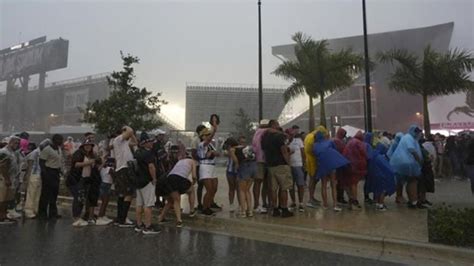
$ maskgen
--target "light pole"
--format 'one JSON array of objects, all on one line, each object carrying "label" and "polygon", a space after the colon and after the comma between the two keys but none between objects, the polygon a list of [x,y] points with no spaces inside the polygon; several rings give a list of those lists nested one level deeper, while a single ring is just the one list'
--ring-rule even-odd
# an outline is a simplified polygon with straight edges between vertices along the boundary
[{"label": "light pole", "polygon": [[261,18],[261,2],[262,1],[258,0],[258,65],[259,63],[258,70],[258,79],[259,77],[258,86],[259,115],[258,117],[260,122],[263,118],[263,92],[262,71],[262,45]]},{"label": "light pole", "polygon": [[370,79],[370,69],[369,58],[368,45],[367,28],[366,9],[366,5],[365,0],[362,0],[363,10],[363,20],[364,40],[365,62],[365,74],[366,80],[365,91],[366,113],[366,118],[367,132],[372,132],[372,117],[371,102]]}]

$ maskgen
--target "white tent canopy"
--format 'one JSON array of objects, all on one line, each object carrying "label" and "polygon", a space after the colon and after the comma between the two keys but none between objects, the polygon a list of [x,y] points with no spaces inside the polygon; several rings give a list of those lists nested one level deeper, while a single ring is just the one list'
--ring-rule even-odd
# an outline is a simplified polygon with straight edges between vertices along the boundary
[{"label": "white tent canopy", "polygon": [[364,134],[364,130],[362,129],[357,128],[349,125],[346,125],[342,127],[345,131],[346,130],[348,138],[349,137],[353,137],[358,131],[362,131]]}]

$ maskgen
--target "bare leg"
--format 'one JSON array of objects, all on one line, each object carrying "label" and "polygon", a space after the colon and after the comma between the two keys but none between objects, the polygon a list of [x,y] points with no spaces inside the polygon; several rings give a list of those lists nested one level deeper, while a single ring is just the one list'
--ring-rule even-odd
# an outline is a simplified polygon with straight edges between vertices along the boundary
[{"label": "bare leg", "polygon": [[236,177],[228,175],[227,174],[228,190],[229,190],[228,192],[229,204],[233,204],[234,203],[235,193],[237,189],[237,186]]},{"label": "bare leg", "polygon": [[142,216],[144,211],[143,206],[136,206],[136,223],[138,226],[142,225]]},{"label": "bare leg", "polygon": [[246,188],[245,180],[244,182],[243,180],[239,182],[239,193],[241,205],[240,203],[240,209],[241,213],[244,213],[247,209],[248,208],[249,210],[251,205],[249,205],[247,206],[246,194],[245,190]]},{"label": "bare leg", "polygon": [[252,206],[252,200],[251,196],[250,189],[252,185],[252,181],[251,180],[249,181],[245,181],[245,189],[244,194],[245,192],[245,198],[247,206],[247,210],[248,212],[252,212],[252,210],[250,206]]},{"label": "bare leg", "polygon": [[329,178],[327,177],[323,177],[321,182],[321,194],[323,203],[323,207],[328,207],[327,196],[327,183]]},{"label": "bare leg", "polygon": [[217,192],[218,186],[218,180],[219,179],[216,178],[212,179],[212,197],[211,204],[215,202],[215,196]]},{"label": "bare leg", "polygon": [[167,202],[165,206],[163,207],[162,211],[159,216],[158,218],[159,222],[163,221],[165,216],[171,207],[172,206],[172,202],[169,200],[167,200]]},{"label": "bare leg", "polygon": [[194,186],[191,186],[191,187],[187,193],[188,195],[189,204],[190,208],[190,212],[192,212],[195,208],[195,193]]},{"label": "bare leg", "polygon": [[281,190],[280,188],[279,193],[279,198],[280,202],[279,203],[281,208],[288,208],[288,192],[285,190]]},{"label": "bare leg", "polygon": [[109,200],[109,196],[103,196],[101,199],[102,202],[99,210],[99,217],[104,217],[105,215]]},{"label": "bare leg", "polygon": [[331,192],[333,201],[333,206],[334,208],[337,207],[337,182],[335,172],[331,174],[330,177]]},{"label": "bare leg", "polygon": [[291,200],[292,200],[292,204],[296,204],[295,186],[295,182],[294,181],[292,187],[289,192]]},{"label": "bare leg", "polygon": [[174,210],[177,221],[178,222],[182,222],[181,215],[180,197],[180,195],[177,191],[171,193],[169,199],[173,202]]},{"label": "bare leg", "polygon": [[417,193],[417,182],[415,178],[411,178],[413,179],[408,183],[406,189],[407,187],[407,193],[409,197],[410,202],[414,203],[418,200]]},{"label": "bare leg", "polygon": [[[262,189],[262,205],[265,206],[269,207],[268,205],[272,203],[273,203],[273,200],[271,198],[273,194],[271,191],[272,189],[271,180],[272,179],[267,176],[269,175],[265,175],[263,182]],[[274,205],[273,207],[275,207]]]},{"label": "bare leg", "polygon": [[304,186],[298,186],[298,194],[299,204],[301,205],[303,204],[304,196]]},{"label": "bare leg", "polygon": [[206,192],[203,199],[203,209],[205,210],[210,208],[212,201],[212,180],[210,179],[206,179],[202,181],[206,190]]},{"label": "bare leg", "polygon": [[351,197],[353,200],[357,200],[358,198],[358,185],[357,183],[352,185],[351,186],[351,194],[350,192]]},{"label": "bare leg", "polygon": [[311,200],[315,200],[315,196],[314,196],[316,188],[317,180],[315,178],[311,177],[310,176],[309,187],[309,199]]},{"label": "bare leg", "polygon": [[258,179],[256,179],[253,187],[254,203],[254,209],[257,209],[259,205],[260,196],[260,192],[262,184],[262,180]]}]

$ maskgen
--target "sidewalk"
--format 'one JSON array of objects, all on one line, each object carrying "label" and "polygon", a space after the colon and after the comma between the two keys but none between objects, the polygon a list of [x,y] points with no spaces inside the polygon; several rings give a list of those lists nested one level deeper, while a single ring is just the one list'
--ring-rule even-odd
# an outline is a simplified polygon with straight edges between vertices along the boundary
[{"label": "sidewalk", "polygon": [[[374,205],[365,205],[360,211],[351,211],[346,208],[341,213],[335,213],[332,209],[324,210],[320,208],[306,208],[304,213],[295,212],[295,216],[290,218],[277,218],[270,215],[258,214],[251,218],[238,218],[238,212],[230,213],[228,203],[228,188],[227,181],[223,178],[225,169],[219,167],[217,172],[219,177],[219,188],[216,198],[216,202],[223,205],[223,210],[213,218],[201,217],[191,222],[186,222],[191,228],[200,227],[204,230],[222,232],[233,235],[274,242],[280,242],[291,245],[346,254],[380,258],[386,260],[411,264],[450,265],[471,265],[474,260],[474,250],[447,246],[429,243],[428,234],[427,210],[415,210],[409,209],[404,205],[395,205],[395,196],[385,199],[389,209],[385,212],[375,211]],[[440,206],[445,203],[454,207],[474,207],[474,200],[468,181],[446,180],[436,181],[436,193],[428,195],[428,199],[434,203],[434,207]],[[320,184],[317,185],[315,196],[320,200]],[[308,194],[306,189],[305,203]],[[363,182],[359,191],[362,191]]]},{"label": "sidewalk", "polygon": [[[262,215],[256,214],[254,218],[251,218],[252,222],[288,225],[311,229],[321,229],[360,234],[371,236],[384,237],[422,242],[428,243],[427,210],[415,210],[409,209],[404,205],[399,205],[395,204],[395,195],[386,199],[386,203],[389,209],[385,212],[378,212],[373,205],[363,205],[361,210],[351,211],[346,208],[338,214],[331,209],[325,210],[321,208],[314,209],[306,207],[304,213],[295,212],[295,217],[287,218],[275,218],[270,215]],[[433,202],[436,206],[440,206],[442,202],[456,206],[465,207],[474,206],[474,198],[471,194],[467,181],[444,181],[436,183],[436,193],[428,196],[429,200]],[[228,187],[223,167],[219,167],[217,172],[219,177],[219,188],[216,197],[216,202],[224,206],[223,211],[218,213],[217,217],[224,219],[242,219],[237,217],[238,211],[234,214],[229,212],[228,199]],[[320,191],[320,183],[318,183],[315,194],[317,199],[321,200]],[[308,191],[306,188],[305,195],[305,203],[308,198]],[[363,191],[363,182],[361,182],[359,192]],[[362,193],[358,199],[363,199]]]}]

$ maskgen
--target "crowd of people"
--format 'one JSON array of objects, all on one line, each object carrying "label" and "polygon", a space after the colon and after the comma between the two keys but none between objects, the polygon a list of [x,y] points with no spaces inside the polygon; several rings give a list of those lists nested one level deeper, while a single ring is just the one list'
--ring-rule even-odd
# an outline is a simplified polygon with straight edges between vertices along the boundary
[{"label": "crowd of people", "polygon": [[[406,133],[364,133],[360,131],[349,138],[344,128],[339,128],[332,139],[327,129],[321,126],[308,133],[301,132],[297,125],[284,130],[276,120],[261,120],[251,141],[244,136],[230,137],[218,148],[214,140],[220,124],[218,115],[213,114],[209,120],[210,127],[199,125],[190,147],[186,148],[182,141],[175,145],[165,139],[165,132],[160,130],[152,137],[146,131],[139,134],[126,125],[98,146],[94,133],[86,133],[81,144],[76,146],[71,136],[64,142],[63,136],[56,134],[38,144],[29,141],[29,135],[25,132],[2,140],[0,152],[0,224],[12,224],[23,215],[31,219],[59,219],[57,201],[62,175],[72,199],[73,227],[114,224],[119,227],[129,227],[144,234],[157,234],[160,229],[152,224],[153,208],[159,208],[158,222],[164,222],[169,211],[174,211],[177,227],[183,227],[181,197],[186,193],[189,203],[189,216],[193,217],[197,214],[211,217],[223,208],[214,200],[219,187],[216,166],[218,156],[226,156],[226,177],[228,184],[229,211],[238,212],[237,216],[243,218],[269,213],[275,217],[293,217],[295,212],[304,212],[306,207],[328,209],[339,213],[345,208],[353,211],[362,209],[359,197],[359,182],[364,181],[363,202],[374,205],[376,211],[386,211],[385,198],[396,193],[396,203],[415,209],[429,208],[432,204],[425,194],[434,192],[436,179],[453,176],[457,179],[471,178],[471,190],[474,194],[474,139],[468,134],[446,137],[440,135],[424,136],[421,129],[414,124]],[[106,215],[109,202],[116,199],[116,216],[113,220]],[[135,222],[128,218],[132,201],[135,205]],[[317,182],[321,183],[321,201],[315,198]],[[309,193],[309,200],[304,203],[306,187]]]}]

